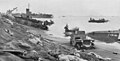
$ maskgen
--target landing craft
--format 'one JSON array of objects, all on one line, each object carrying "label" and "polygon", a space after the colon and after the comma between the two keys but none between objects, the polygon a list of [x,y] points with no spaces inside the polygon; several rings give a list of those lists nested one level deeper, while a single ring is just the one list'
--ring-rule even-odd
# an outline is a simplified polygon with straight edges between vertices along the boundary
[{"label": "landing craft", "polygon": [[89,18],[91,19],[87,22],[92,23],[104,23],[110,21],[108,20],[103,19],[105,18],[96,20],[93,18]]},{"label": "landing craft", "polygon": [[53,15],[52,14],[48,14],[38,13],[33,13],[31,14],[33,18],[53,18]]},{"label": "landing craft", "polygon": [[110,43],[114,42],[118,42],[119,41],[118,37],[119,39],[119,32],[120,34],[119,30],[113,30],[111,31],[97,31],[91,32],[87,34],[88,36],[94,39],[99,40],[103,42]]},{"label": "landing craft", "polygon": [[43,30],[49,30],[48,27],[48,26],[52,26],[51,25],[55,23],[51,20],[50,21],[50,22],[46,20],[47,21],[43,21],[35,19],[32,18],[31,12],[29,8],[26,8],[26,13],[22,14],[19,13],[17,16],[17,14],[13,14],[13,15],[15,18],[15,22],[16,22],[20,24],[31,26],[37,28],[39,28]]}]

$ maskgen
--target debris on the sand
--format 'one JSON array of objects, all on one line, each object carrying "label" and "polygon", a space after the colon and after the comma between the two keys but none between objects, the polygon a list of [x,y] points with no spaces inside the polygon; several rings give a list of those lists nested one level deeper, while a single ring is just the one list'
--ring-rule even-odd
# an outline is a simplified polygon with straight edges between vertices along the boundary
[{"label": "debris on the sand", "polygon": [[63,54],[59,55],[59,60],[61,61],[65,60],[66,61],[88,61],[83,59],[82,59],[79,57],[72,55],[66,55]]}]

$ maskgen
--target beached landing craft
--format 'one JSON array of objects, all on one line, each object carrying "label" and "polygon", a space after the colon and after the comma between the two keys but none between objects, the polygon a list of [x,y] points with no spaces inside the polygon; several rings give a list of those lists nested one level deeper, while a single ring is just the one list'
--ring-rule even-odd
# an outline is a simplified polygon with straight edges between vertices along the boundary
[{"label": "beached landing craft", "polygon": [[37,28],[43,29],[44,30],[48,30],[48,26],[53,25],[51,24],[55,24],[54,23],[51,19],[49,23],[46,19],[46,21],[42,21],[38,20],[32,18],[31,11],[30,13],[29,8],[26,9],[26,14],[13,14],[13,15],[15,18],[15,22],[26,25],[31,26]]},{"label": "beached landing craft", "polygon": [[17,9],[17,8],[18,7],[14,8],[11,10],[7,10],[6,14],[3,14],[2,16],[9,19],[13,20],[18,23],[21,24],[34,27],[37,28],[39,28],[43,30],[48,30],[48,26],[50,26],[55,23],[51,20],[49,21],[45,20],[47,21],[43,21],[35,19],[32,18],[31,13],[28,7],[26,10],[26,13],[12,13],[13,11]]},{"label": "beached landing craft", "polygon": [[112,31],[96,31],[88,33],[88,36],[94,39],[98,40],[109,43],[116,42],[118,42],[120,40],[118,39],[120,31],[118,30],[114,30]]},{"label": "beached landing craft", "polygon": [[21,24],[31,26],[37,28],[43,29],[44,30],[48,30],[48,29],[47,25],[43,25],[42,23],[44,22],[40,21],[39,21],[35,19],[30,19],[22,17],[15,17],[16,21],[17,22]]},{"label": "beached landing craft", "polygon": [[93,18],[89,18],[91,19],[87,22],[92,23],[104,23],[110,21],[108,20],[103,19],[105,18],[96,20]]}]

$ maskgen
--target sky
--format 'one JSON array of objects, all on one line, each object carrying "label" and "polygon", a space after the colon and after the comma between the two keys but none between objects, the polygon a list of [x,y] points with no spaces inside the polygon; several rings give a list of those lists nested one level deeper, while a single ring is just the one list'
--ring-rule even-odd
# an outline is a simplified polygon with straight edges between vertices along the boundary
[{"label": "sky", "polygon": [[30,4],[30,8],[32,12],[41,13],[39,12],[46,13],[50,13],[58,15],[66,15],[81,16],[120,16],[120,0],[0,0],[0,12],[5,12],[9,9],[13,9],[14,7],[18,7],[18,10],[14,12],[25,12],[26,7],[27,9],[28,3]]}]

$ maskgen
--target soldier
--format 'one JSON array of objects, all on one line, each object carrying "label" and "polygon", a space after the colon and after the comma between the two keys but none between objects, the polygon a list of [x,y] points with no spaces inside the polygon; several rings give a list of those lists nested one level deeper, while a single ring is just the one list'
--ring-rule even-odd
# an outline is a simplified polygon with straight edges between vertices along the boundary
[{"label": "soldier", "polygon": [[66,33],[69,29],[68,28],[68,24],[66,24],[66,25],[64,28]]}]

